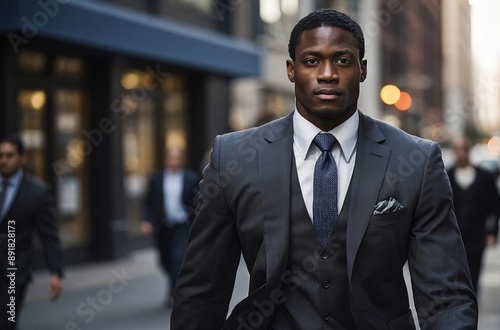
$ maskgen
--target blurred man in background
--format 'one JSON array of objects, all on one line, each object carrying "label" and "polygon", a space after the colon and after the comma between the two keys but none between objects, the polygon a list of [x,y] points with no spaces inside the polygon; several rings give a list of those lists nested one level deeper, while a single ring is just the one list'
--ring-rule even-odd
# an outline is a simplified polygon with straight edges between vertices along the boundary
[{"label": "blurred man in background", "polygon": [[[470,159],[471,142],[464,137],[458,137],[454,139],[452,147],[455,157],[455,165],[448,170],[451,185],[454,195],[454,208],[466,251],[470,272],[474,288],[478,293],[478,285],[482,263],[483,252],[486,246],[491,246],[496,243],[498,228],[498,221],[500,214],[500,200],[493,175],[471,164]],[[493,218],[490,227],[487,220]]]},{"label": "blurred man in background", "polygon": [[143,221],[141,225],[142,232],[146,234],[154,234],[156,246],[159,252],[162,269],[170,276],[170,284],[165,303],[165,307],[169,308],[172,304],[172,297],[183,259],[191,221],[194,216],[195,205],[198,188],[199,176],[196,171],[185,168],[185,158],[183,150],[176,148],[170,148],[166,150],[165,163],[165,169],[157,172],[152,175],[143,208]]},{"label": "blurred man in background", "polygon": [[[52,300],[57,299],[61,291],[62,263],[62,252],[59,238],[56,211],[52,194],[48,185],[29,176],[23,171],[22,167],[26,160],[23,143],[19,136],[7,136],[0,139],[0,266],[0,302],[1,306],[0,319],[0,330],[15,329],[18,321],[30,278],[31,263],[33,258],[33,232],[37,231],[43,246],[48,267],[50,272],[49,283],[49,292]],[[11,307],[14,300],[15,307]],[[16,282],[14,287],[12,281]]]}]

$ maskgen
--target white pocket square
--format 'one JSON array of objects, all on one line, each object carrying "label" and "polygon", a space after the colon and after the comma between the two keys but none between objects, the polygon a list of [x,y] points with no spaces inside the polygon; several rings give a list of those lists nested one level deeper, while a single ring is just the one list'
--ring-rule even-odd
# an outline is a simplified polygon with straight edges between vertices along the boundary
[{"label": "white pocket square", "polygon": [[391,197],[387,200],[384,200],[377,203],[374,208],[373,215],[385,214],[394,212],[399,210],[403,208],[403,207],[395,198]]}]

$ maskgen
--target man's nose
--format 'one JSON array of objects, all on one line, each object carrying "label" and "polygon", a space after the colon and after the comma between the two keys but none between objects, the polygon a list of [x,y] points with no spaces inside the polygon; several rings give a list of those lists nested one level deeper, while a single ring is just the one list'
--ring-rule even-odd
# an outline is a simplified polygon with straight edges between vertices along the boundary
[{"label": "man's nose", "polygon": [[329,61],[325,61],[320,67],[318,75],[318,81],[328,81],[326,82],[334,81],[338,81],[338,73],[334,63],[333,63]]}]

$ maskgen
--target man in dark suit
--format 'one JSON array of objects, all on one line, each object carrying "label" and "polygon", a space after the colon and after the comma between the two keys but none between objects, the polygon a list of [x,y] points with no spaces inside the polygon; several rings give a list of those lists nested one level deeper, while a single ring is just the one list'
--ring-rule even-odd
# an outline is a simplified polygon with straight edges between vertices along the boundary
[{"label": "man in dark suit", "polygon": [[[437,143],[415,137],[365,115],[356,108],[360,83],[366,79],[367,63],[364,57],[364,39],[360,27],[346,15],[330,9],[321,9],[300,20],[291,33],[287,66],[288,79],[295,84],[296,109],[292,114],[257,128],[218,136],[213,145],[210,164],[204,169],[197,215],[192,226],[185,259],[175,294],[171,322],[172,330],[189,329],[415,329],[402,267],[408,262],[418,319],[422,328],[440,330],[477,329],[477,303],[470,281],[463,244],[452,210],[452,195]],[[241,253],[250,272],[249,296],[237,305],[226,321],[228,306]]]},{"label": "man in dark suit", "polygon": [[[56,212],[52,195],[49,186],[25,174],[22,167],[26,160],[22,140],[17,136],[7,136],[0,139],[0,255],[1,259],[0,280],[0,303],[2,307],[0,318],[0,329],[14,329],[19,318],[27,287],[30,280],[30,271],[33,254],[33,235],[35,230],[37,231],[43,246],[48,267],[50,272],[49,283],[49,291],[51,299],[56,299],[61,291],[62,263],[62,252],[58,232]],[[11,306],[13,301],[16,307]]]},{"label": "man in dark suit", "polygon": [[[448,174],[454,195],[454,207],[456,216],[463,240],[474,289],[478,292],[478,286],[482,264],[483,253],[486,246],[490,246],[495,245],[498,231],[498,220],[500,216],[500,199],[495,182],[494,176],[487,172],[471,164],[469,156],[471,145],[469,140],[463,137],[458,137],[453,140],[452,145],[455,157],[455,165],[448,170]],[[493,220],[490,226],[487,225],[487,219]]]},{"label": "man in dark suit", "polygon": [[183,259],[191,222],[194,216],[196,197],[198,190],[199,176],[196,171],[185,168],[185,159],[183,150],[176,148],[168,148],[165,157],[165,169],[157,172],[152,175],[144,202],[143,213],[142,231],[147,234],[154,234],[155,242],[159,253],[161,265],[170,278],[170,283],[165,304],[169,309],[172,304],[172,296]]}]

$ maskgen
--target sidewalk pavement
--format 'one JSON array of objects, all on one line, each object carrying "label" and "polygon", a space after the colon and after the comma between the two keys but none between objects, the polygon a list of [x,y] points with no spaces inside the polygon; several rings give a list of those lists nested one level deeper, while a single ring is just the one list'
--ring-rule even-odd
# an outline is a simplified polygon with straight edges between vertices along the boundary
[{"label": "sidewalk pavement", "polygon": [[484,257],[484,268],[481,275],[480,281],[479,304],[480,315],[479,320],[479,330],[496,330],[500,329],[500,244],[486,250]]},{"label": "sidewalk pavement", "polygon": [[[150,248],[132,252],[129,257],[111,262],[85,264],[66,268],[63,283],[63,293],[57,301],[49,302],[48,286],[48,273],[44,270],[34,273],[34,283],[29,287],[25,305],[19,323],[21,330],[169,330],[170,310],[163,306],[167,292],[167,282],[158,265],[156,251]],[[239,269],[232,301],[230,305],[231,310],[247,293],[248,274],[242,262]]]},{"label": "sidewalk pavement", "polygon": [[[93,263],[69,267],[66,271],[63,283],[64,290],[62,295],[57,301],[49,303],[47,290],[48,276],[45,271],[37,271],[34,275],[34,282],[29,288],[25,306],[19,324],[21,330],[144,330],[169,329],[170,310],[162,307],[166,294],[166,282],[156,262],[156,252],[152,249],[134,251],[129,257],[112,262],[102,263]],[[485,260],[485,268],[481,278],[480,313],[479,330],[500,330],[500,245],[486,251]],[[230,308],[247,295],[248,276],[245,266],[241,262]]]}]

